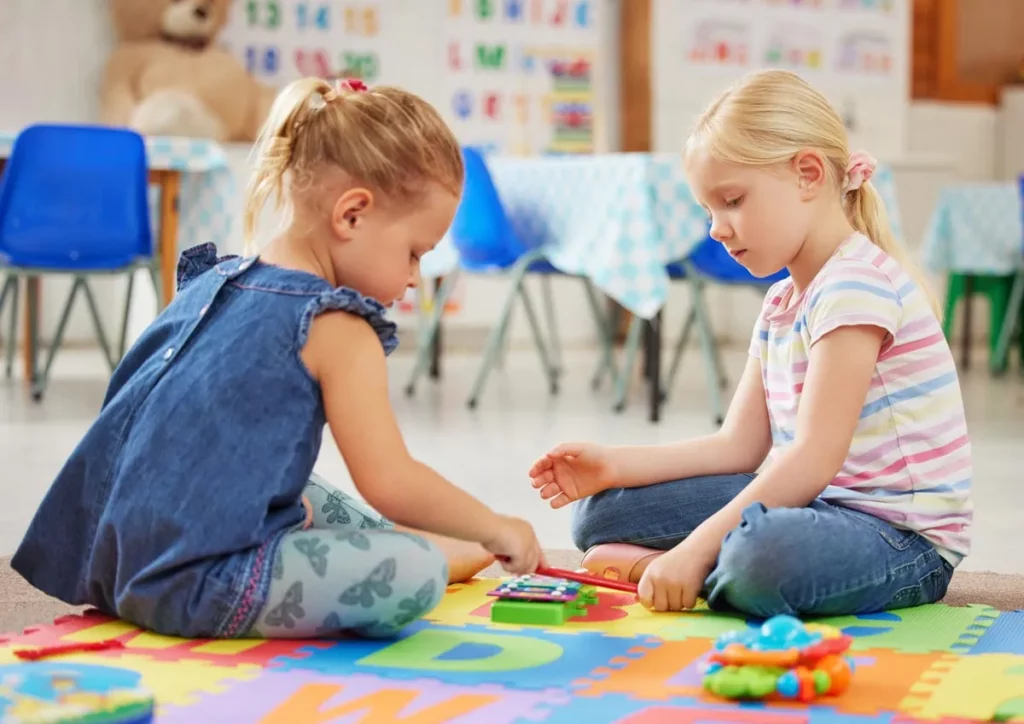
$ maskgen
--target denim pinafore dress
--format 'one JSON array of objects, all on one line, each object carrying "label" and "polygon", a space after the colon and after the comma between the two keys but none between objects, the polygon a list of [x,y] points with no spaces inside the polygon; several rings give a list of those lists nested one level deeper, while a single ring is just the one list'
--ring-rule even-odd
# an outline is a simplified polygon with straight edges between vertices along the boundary
[{"label": "denim pinafore dress", "polygon": [[13,559],[12,566],[35,587],[72,605],[88,604],[153,631],[186,637],[232,637],[247,634],[265,601],[276,548],[283,533],[301,528],[305,516],[300,497],[319,453],[326,419],[320,389],[299,357],[315,314],[340,309],[362,317],[374,327],[388,355],[397,345],[396,329],[380,303],[307,273],[266,265],[255,258],[217,257],[216,246],[208,244],[185,251],[178,265],[178,295],[128,352],[114,372],[100,414],[53,482]]}]

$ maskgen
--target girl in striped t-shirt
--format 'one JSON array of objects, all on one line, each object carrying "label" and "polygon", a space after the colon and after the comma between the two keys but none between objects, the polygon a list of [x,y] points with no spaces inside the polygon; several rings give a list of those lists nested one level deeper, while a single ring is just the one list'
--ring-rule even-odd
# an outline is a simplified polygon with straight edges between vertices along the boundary
[{"label": "girl in striped t-shirt", "polygon": [[693,194],[711,216],[711,235],[753,274],[763,278],[787,267],[790,277],[770,288],[754,329],[750,356],[723,427],[712,435],[665,446],[604,447],[588,443],[562,444],[544,456],[531,469],[533,484],[555,509],[576,500],[573,536],[591,570],[638,580],[641,600],[656,611],[691,608],[700,594],[714,608],[739,610],[759,617],[780,614],[856,614],[939,601],[970,544],[972,461],[962,399],[953,358],[940,328],[937,305],[891,233],[880,198],[869,182],[875,161],[865,154],[850,154],[842,120],[822,95],[793,73],[766,70],[748,77],[719,97],[700,118],[683,154]]}]

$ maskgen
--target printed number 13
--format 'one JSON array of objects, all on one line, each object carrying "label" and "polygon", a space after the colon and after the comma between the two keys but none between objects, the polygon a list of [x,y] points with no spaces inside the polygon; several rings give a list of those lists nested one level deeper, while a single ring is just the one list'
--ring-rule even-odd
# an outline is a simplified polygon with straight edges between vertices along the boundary
[{"label": "printed number 13", "polygon": [[[265,4],[266,12],[265,26],[270,29],[274,29],[279,27],[281,23],[280,5],[276,0],[268,0]],[[261,3],[256,0],[249,0],[246,5],[248,24],[251,26],[260,24],[260,8],[264,3]]]}]

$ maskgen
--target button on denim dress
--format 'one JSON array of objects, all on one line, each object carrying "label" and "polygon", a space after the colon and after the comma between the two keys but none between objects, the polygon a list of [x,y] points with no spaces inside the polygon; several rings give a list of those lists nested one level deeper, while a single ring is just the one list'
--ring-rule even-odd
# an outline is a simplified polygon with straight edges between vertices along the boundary
[{"label": "button on denim dress", "polygon": [[178,295],[129,351],[114,372],[100,414],[53,482],[13,559],[12,566],[35,587],[72,605],[88,604],[162,634],[190,637],[232,637],[247,634],[265,601],[276,546],[284,533],[301,528],[305,516],[300,497],[319,453],[326,419],[320,389],[299,357],[315,314],[341,309],[360,316],[373,326],[388,354],[397,346],[396,329],[379,303],[307,273],[266,265],[254,258],[218,257],[216,247],[209,243],[184,252],[178,266]]}]

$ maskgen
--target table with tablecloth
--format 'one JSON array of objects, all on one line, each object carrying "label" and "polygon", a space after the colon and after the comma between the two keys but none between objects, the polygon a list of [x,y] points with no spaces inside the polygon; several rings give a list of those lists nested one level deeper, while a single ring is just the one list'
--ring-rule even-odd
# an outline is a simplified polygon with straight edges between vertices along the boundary
[{"label": "table with tablecloth", "polygon": [[923,245],[923,256],[926,264],[932,271],[985,275],[1011,275],[1019,268],[1024,247],[1021,194],[1016,183],[1001,183],[954,184],[943,189],[930,219]]},{"label": "table with tablecloth", "polygon": [[[169,137],[150,137],[145,139],[148,165],[155,182],[150,189],[151,221],[155,240],[167,237],[175,242],[164,246],[158,242],[155,252],[160,254],[163,300],[167,302],[174,292],[174,273],[179,252],[184,248],[199,243],[211,241],[223,247],[236,227],[232,212],[235,207],[235,183],[223,150],[218,144],[206,140]],[[0,159],[8,159],[18,134],[0,132]],[[27,286],[30,295],[38,288],[36,282]],[[30,360],[31,351],[26,348],[25,360]],[[25,370],[27,380],[31,370]]]},{"label": "table with tablecloth", "polygon": [[[972,322],[972,293],[980,278],[1004,278],[992,280],[1001,286],[1020,269],[1024,255],[1024,228],[1020,187],[1012,182],[952,184],[942,190],[929,221],[923,244],[924,262],[930,270],[958,277],[963,287],[963,298],[961,367],[969,368]],[[1002,367],[1006,360],[990,359],[995,369]],[[947,295],[955,291],[952,283]],[[951,320],[946,320],[946,329],[950,328]],[[997,330],[991,330],[989,335],[995,335]]]},{"label": "table with tablecloth", "polygon": [[[708,236],[707,214],[694,198],[684,174],[680,154],[624,153],[581,156],[548,156],[525,158],[489,157],[486,162],[515,232],[530,246],[543,246],[550,264],[565,273],[587,277],[600,290],[630,312],[646,320],[654,320],[668,299],[670,279],[665,265],[684,258]],[[422,260],[422,274],[428,278],[443,276],[458,267],[458,255],[448,236]],[[902,237],[902,227],[891,169],[879,165],[872,182],[884,200],[895,234]]]}]

